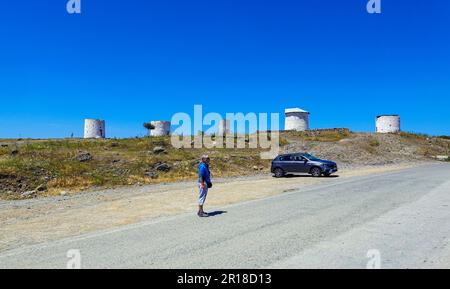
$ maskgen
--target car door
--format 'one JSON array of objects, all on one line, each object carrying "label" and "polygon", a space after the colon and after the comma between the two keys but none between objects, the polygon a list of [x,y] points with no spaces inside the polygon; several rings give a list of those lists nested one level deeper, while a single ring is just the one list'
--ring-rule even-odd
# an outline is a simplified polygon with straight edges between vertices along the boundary
[{"label": "car door", "polygon": [[295,157],[294,155],[294,166],[295,172],[299,173],[303,173],[308,172],[307,165],[307,159],[300,155],[296,155]]},{"label": "car door", "polygon": [[292,156],[291,155],[287,155],[280,158],[280,159],[282,166],[282,168],[286,174],[287,173],[294,172],[294,166],[295,164]]}]

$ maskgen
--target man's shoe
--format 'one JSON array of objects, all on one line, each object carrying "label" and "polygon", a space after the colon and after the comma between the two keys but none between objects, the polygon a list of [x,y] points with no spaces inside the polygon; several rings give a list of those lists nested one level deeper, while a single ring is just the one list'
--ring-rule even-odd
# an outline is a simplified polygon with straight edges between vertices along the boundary
[{"label": "man's shoe", "polygon": [[197,213],[198,217],[208,217],[208,214],[204,212],[199,212]]}]

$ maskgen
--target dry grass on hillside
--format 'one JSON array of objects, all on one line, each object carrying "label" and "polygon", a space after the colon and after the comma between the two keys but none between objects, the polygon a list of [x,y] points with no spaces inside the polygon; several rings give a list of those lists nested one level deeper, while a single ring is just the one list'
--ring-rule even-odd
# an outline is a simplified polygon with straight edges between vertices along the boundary
[{"label": "dry grass on hillside", "polygon": [[[1,145],[0,150],[0,197],[17,197],[17,194],[34,190],[40,186],[43,191],[62,190],[80,190],[95,187],[109,187],[123,185],[157,183],[191,179],[195,179],[197,173],[196,168],[200,155],[207,153],[214,157],[214,176],[218,177],[227,176],[244,175],[253,173],[255,165],[260,170],[268,168],[269,162],[259,159],[260,150],[224,149],[176,149],[171,147],[169,137],[155,138],[126,139],[114,140],[81,140],[77,139],[51,140],[0,141]],[[156,154],[153,150],[157,147],[163,147],[165,152]],[[81,162],[79,156],[87,155],[92,158]],[[158,170],[159,165],[168,165],[162,167]]]}]

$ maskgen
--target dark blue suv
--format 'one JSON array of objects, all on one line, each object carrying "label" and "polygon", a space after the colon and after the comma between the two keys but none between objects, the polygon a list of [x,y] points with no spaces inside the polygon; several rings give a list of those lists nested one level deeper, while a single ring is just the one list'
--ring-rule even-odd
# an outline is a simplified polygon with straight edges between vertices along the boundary
[{"label": "dark blue suv", "polygon": [[271,171],[277,178],[283,177],[287,174],[291,174],[304,173],[310,174],[314,177],[318,177],[322,175],[329,177],[333,173],[338,171],[337,164],[334,162],[327,160],[323,160],[316,157],[312,155],[305,153],[294,153],[290,154],[285,154],[277,156],[272,162]]}]

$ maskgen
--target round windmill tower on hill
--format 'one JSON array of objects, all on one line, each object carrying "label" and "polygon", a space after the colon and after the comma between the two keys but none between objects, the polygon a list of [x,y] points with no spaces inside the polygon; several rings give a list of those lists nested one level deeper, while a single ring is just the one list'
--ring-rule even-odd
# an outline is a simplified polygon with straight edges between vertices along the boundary
[{"label": "round windmill tower on hill", "polygon": [[289,109],[285,109],[285,130],[288,131],[304,131],[309,130],[309,117],[310,113],[308,111],[298,108],[287,108]]}]

